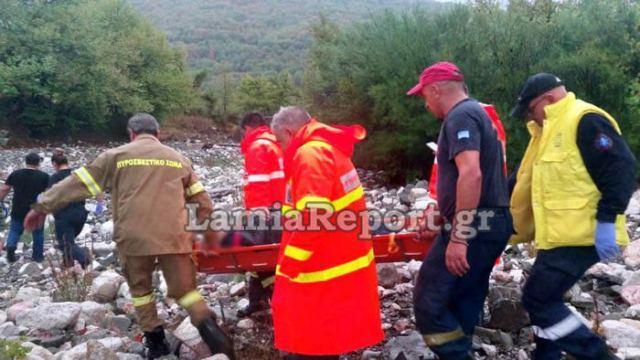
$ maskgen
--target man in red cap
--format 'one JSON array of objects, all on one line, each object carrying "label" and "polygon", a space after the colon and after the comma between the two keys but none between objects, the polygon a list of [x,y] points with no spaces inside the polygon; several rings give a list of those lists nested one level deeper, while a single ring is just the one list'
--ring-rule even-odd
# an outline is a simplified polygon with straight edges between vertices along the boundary
[{"label": "man in red cap", "polygon": [[503,169],[503,148],[488,114],[476,100],[469,98],[463,75],[455,64],[440,61],[423,70],[418,83],[406,94],[420,96],[424,99],[426,108],[442,122],[437,151],[438,172],[437,193],[442,226],[436,241],[421,267],[414,295],[414,307],[417,325],[424,337],[425,343],[443,360],[473,359],[471,337],[478,322],[488,289],[489,276],[495,260],[503,251],[512,232],[512,220],[508,209],[509,201],[506,178]]}]

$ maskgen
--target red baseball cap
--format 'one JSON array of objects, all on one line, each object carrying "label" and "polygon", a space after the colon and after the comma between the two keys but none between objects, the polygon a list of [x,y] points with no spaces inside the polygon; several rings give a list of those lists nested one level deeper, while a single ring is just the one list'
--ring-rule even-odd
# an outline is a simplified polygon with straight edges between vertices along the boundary
[{"label": "red baseball cap", "polygon": [[456,65],[450,62],[437,62],[426,68],[425,68],[420,76],[418,84],[417,84],[407,92],[407,95],[415,95],[421,92],[422,88],[427,85],[437,82],[444,81],[464,81],[464,76]]}]

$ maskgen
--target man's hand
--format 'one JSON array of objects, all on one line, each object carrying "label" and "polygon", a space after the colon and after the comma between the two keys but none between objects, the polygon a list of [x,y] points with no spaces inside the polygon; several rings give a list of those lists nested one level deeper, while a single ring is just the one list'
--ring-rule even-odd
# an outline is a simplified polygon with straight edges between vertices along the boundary
[{"label": "man's hand", "polygon": [[31,232],[36,229],[43,227],[46,218],[46,214],[38,212],[32,209],[28,213],[25,218],[24,223],[24,229],[29,232]]},{"label": "man's hand", "polygon": [[419,223],[418,235],[418,239],[432,239],[436,237],[439,233],[440,228],[443,224],[443,220],[440,214],[436,203],[430,203],[424,211],[423,216]]},{"label": "man's hand", "polygon": [[596,226],[595,237],[595,245],[596,249],[601,261],[606,261],[610,260],[614,258],[620,253],[620,249],[616,242],[616,234],[615,223],[603,222],[598,221]]},{"label": "man's hand", "polygon": [[447,247],[445,258],[446,266],[449,272],[455,275],[460,277],[465,275],[470,268],[467,259],[467,251],[468,245],[463,240],[457,239],[452,232],[449,243]]}]

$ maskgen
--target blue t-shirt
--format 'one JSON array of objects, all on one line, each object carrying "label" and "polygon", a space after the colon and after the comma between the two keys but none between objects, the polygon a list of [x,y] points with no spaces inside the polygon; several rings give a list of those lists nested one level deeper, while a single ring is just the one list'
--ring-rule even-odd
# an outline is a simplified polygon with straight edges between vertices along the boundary
[{"label": "blue t-shirt", "polygon": [[459,173],[454,158],[461,152],[471,150],[480,151],[480,167],[482,174],[481,196],[478,208],[486,208],[509,207],[509,200],[507,182],[503,169],[503,149],[491,120],[485,111],[475,99],[465,99],[454,106],[447,114],[442,124],[438,141],[437,159],[438,163],[438,179],[437,184],[438,204],[442,215],[449,221],[453,221],[456,204],[456,190]]}]

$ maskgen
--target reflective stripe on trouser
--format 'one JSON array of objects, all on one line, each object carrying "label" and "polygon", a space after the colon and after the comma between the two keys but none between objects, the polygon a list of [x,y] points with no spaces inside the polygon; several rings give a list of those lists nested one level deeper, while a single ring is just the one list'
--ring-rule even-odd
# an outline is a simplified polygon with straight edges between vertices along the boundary
[{"label": "reflective stripe on trouser", "polygon": [[501,254],[511,234],[511,221],[507,209],[496,211],[496,216],[489,220],[491,232],[478,232],[478,236],[470,240],[467,255],[471,269],[462,277],[455,276],[446,269],[445,256],[449,233],[444,232],[439,235],[421,267],[414,294],[414,307],[417,327],[422,334],[425,342],[440,358],[450,360],[467,359],[472,347],[471,336],[480,319],[481,313],[488,290],[489,276],[496,258]]},{"label": "reflective stripe on trouser", "polygon": [[188,311],[194,325],[199,324],[204,318],[214,316],[196,289],[195,270],[190,254],[170,254],[172,255],[148,256],[133,256],[123,257],[124,273],[130,289],[134,306],[141,326],[144,331],[152,331],[155,327],[163,325],[163,321],[158,318],[152,283],[152,275],[158,263],[167,284],[168,296],[177,300]]},{"label": "reflective stripe on trouser", "polygon": [[536,260],[524,289],[522,303],[529,313],[535,334],[536,348],[533,355],[535,360],[555,360],[561,358],[561,352],[565,351],[574,357],[582,359],[595,359],[608,358],[606,344],[583,323],[585,320],[568,308],[563,301],[563,296],[582,276],[587,269],[599,261],[597,253],[594,247],[562,247],[554,249],[539,251]]}]

